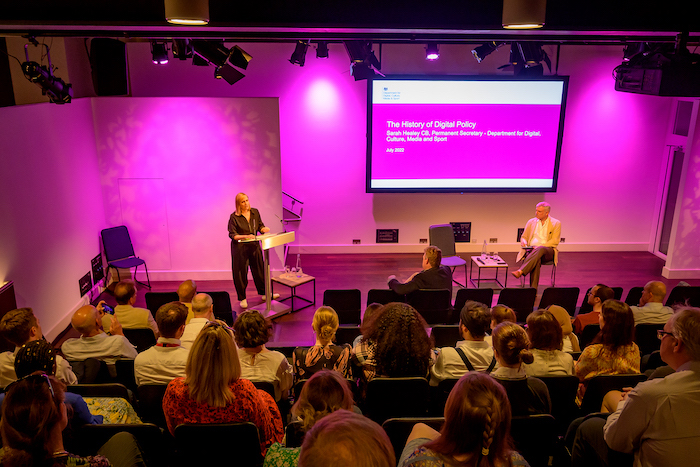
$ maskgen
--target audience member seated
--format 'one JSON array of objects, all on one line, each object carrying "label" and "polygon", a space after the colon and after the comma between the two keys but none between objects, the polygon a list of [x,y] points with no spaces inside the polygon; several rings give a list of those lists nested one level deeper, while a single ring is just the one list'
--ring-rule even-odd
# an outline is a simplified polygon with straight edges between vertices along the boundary
[{"label": "audience member seated", "polygon": [[517,323],[517,318],[513,309],[505,305],[499,304],[491,308],[491,314],[490,333],[485,337],[485,341],[492,347],[492,339],[491,335],[490,335],[497,325],[503,322],[510,322]]},{"label": "audience member seated", "polygon": [[[45,340],[34,340],[23,345],[17,352],[14,364],[16,374],[20,379],[37,372],[46,374],[50,376],[54,376],[56,367],[57,356],[55,351]],[[68,392],[65,392],[65,402],[71,409],[70,421],[73,428],[76,428],[86,424],[99,424],[103,423],[103,416],[91,414],[85,401],[80,395]],[[5,392],[0,395],[0,405],[4,399]]]},{"label": "audience member seated", "polygon": [[62,352],[68,360],[82,361],[88,358],[94,358],[103,360],[108,364],[113,364],[118,359],[133,359],[138,355],[135,347],[124,337],[121,326],[113,326],[112,335],[108,335],[102,331],[98,311],[94,306],[85,305],[75,312],[71,320],[72,327],[82,335],[78,338],[71,338],[66,340],[61,347]]},{"label": "audience member seated", "polygon": [[351,347],[347,344],[339,346],[332,343],[339,325],[338,315],[331,307],[323,306],[316,310],[312,323],[312,327],[316,336],[316,344],[309,348],[296,348],[293,355],[294,372],[296,380],[307,379],[317,371],[324,369],[332,369],[338,371],[346,378],[350,376],[349,359]]},{"label": "audience member seated", "polygon": [[640,372],[640,354],[638,346],[633,342],[634,328],[634,319],[629,306],[623,302],[613,299],[604,301],[599,319],[601,330],[591,345],[584,349],[575,366],[576,375],[581,382],[577,396],[577,403],[581,403],[588,380],[598,375],[633,374]]},{"label": "audience member seated", "polygon": [[578,338],[573,332],[572,324],[570,316],[564,308],[558,305],[551,305],[546,309],[554,316],[561,328],[563,337],[562,351],[571,353],[572,352],[579,352],[581,351]]},{"label": "audience member seated", "polygon": [[241,378],[256,382],[264,381],[273,383],[275,390],[275,398],[278,402],[281,398],[287,398],[289,389],[293,386],[292,368],[287,359],[281,352],[268,350],[265,346],[271,336],[272,324],[257,311],[251,310],[240,314],[234,324],[234,331],[235,341],[239,349],[238,353],[241,366]]},{"label": "audience member seated", "polygon": [[460,466],[466,465],[484,467],[528,466],[528,464],[520,454],[513,450],[510,439],[511,407],[504,389],[489,376],[481,373],[471,372],[461,377],[449,395],[444,411],[445,423],[440,433],[425,424],[416,424],[409,437],[398,464],[401,467],[413,466],[418,467]]},{"label": "audience member seated", "polygon": [[122,328],[116,317],[112,314],[105,311],[104,306],[107,303],[103,300],[101,300],[96,307],[101,324],[101,328],[107,335],[112,335],[112,328]]},{"label": "audience member seated", "polygon": [[700,445],[700,354],[700,308],[683,308],[675,313],[659,333],[661,340],[661,356],[676,372],[665,377],[640,383],[633,389],[620,395],[616,411],[606,419],[592,418],[580,424],[574,445],[572,460],[574,466],[613,465],[611,455],[617,452],[634,454],[634,466],[685,466],[693,463]]},{"label": "audience member seated", "polygon": [[559,376],[574,375],[574,364],[572,355],[562,351],[563,336],[561,327],[552,313],[546,310],[538,310],[527,316],[527,334],[530,341],[530,348],[534,358],[534,362],[525,365],[525,370],[528,376]]},{"label": "audience member seated", "polygon": [[[31,308],[21,308],[7,312],[0,321],[0,334],[11,343],[16,346],[14,351],[8,351],[0,354],[0,386],[2,389],[17,379],[14,362],[18,351],[20,347],[29,342],[43,339],[43,336],[39,320],[35,317]],[[56,377],[60,380],[67,384],[77,384],[77,378],[68,362],[60,356],[56,356]]]},{"label": "audience member seated", "polygon": [[180,338],[184,332],[187,313],[187,308],[182,302],[171,302],[160,307],[155,315],[160,334],[156,344],[138,355],[135,359],[134,364],[135,380],[137,385],[150,384],[168,384],[173,378],[185,376],[185,369],[189,351],[181,346]]},{"label": "audience member seated", "polygon": [[119,282],[115,287],[114,292],[117,305],[114,309],[114,315],[124,329],[135,329],[148,328],[152,329],[157,339],[159,335],[158,327],[151,313],[148,309],[134,307],[136,300],[137,289],[132,281],[125,280]]},{"label": "audience member seated", "polygon": [[[364,324],[370,320],[371,316],[375,314],[378,310],[382,308],[383,305],[375,302],[368,305],[362,316],[362,322],[360,327],[362,332]],[[359,344],[362,339],[362,333],[354,339],[352,344],[352,348],[355,348]]]},{"label": "audience member seated", "polygon": [[197,286],[194,280],[189,280],[182,282],[179,286],[177,292],[180,302],[184,304],[187,308],[188,312],[186,320],[186,324],[188,324],[194,316],[192,301],[194,297],[197,293]]},{"label": "audience member seated", "polygon": [[572,322],[574,333],[580,334],[585,326],[594,324],[598,324],[598,318],[604,301],[615,298],[613,289],[603,284],[597,284],[591,288],[587,295],[587,303],[592,306],[592,311],[588,313],[578,314]]},{"label": "audience member seated", "polygon": [[460,333],[464,340],[457,343],[456,348],[446,347],[439,349],[436,361],[430,371],[431,375],[430,384],[436,387],[441,380],[459,378],[469,371],[479,371],[489,373],[496,367],[496,362],[491,345],[484,341],[485,333],[490,329],[491,315],[487,306],[479,302],[467,301],[461,311],[459,329]]},{"label": "audience member seated", "polygon": [[639,306],[632,306],[631,309],[634,316],[634,321],[635,325],[642,324],[665,324],[673,313],[673,309],[663,305],[663,301],[666,295],[666,286],[663,282],[657,281],[650,281],[645,285],[640,299]]},{"label": "audience member seated", "polygon": [[[292,408],[292,414],[297,420],[301,421],[300,438],[313,427],[315,423],[327,415],[340,409],[353,410],[353,396],[347,383],[340,373],[332,370],[319,370],[304,384],[298,399]],[[292,467],[297,465],[300,447],[285,447],[279,443],[274,443],[266,454],[264,466],[285,467]]]},{"label": "audience member seated", "polygon": [[408,304],[394,302],[386,305],[371,317],[363,334],[363,339],[353,351],[353,362],[363,368],[363,378],[366,383],[376,376],[385,377],[428,377],[429,368],[433,364],[431,340],[427,333],[427,324],[420,314]]},{"label": "audience member seated", "polygon": [[192,300],[193,318],[187,323],[183,334],[180,339],[182,347],[189,349],[192,345],[197,336],[203,327],[211,321],[215,320],[213,309],[213,300],[208,294],[202,293],[198,293]]},{"label": "audience member seated", "polygon": [[375,422],[359,414],[341,409],[330,414],[318,421],[305,437],[302,447],[298,465],[302,467],[396,467],[396,461],[392,445],[384,430]]},{"label": "audience member seated", "polygon": [[[273,397],[264,391],[257,389],[250,381],[240,378],[241,368],[231,329],[215,321],[207,324],[198,335],[192,347],[187,361],[185,378],[176,378],[168,384],[163,401],[163,409],[169,431],[173,436],[176,426],[185,423],[199,423],[206,424],[217,423],[252,422],[257,426],[260,434],[261,452],[264,456],[271,443],[281,441],[283,436],[282,418]],[[224,446],[211,446],[204,449],[224,449]]]},{"label": "audience member seated", "polygon": [[399,282],[394,274],[388,277],[388,286],[395,292],[401,295],[405,295],[420,289],[445,289],[452,290],[452,273],[450,267],[441,265],[441,251],[438,247],[432,246],[425,248],[422,260],[422,270],[412,275],[403,283]]},{"label": "audience member seated", "polygon": [[507,321],[498,325],[493,331],[493,343],[494,353],[499,366],[491,375],[504,386],[511,406],[512,414],[516,416],[523,416],[536,414],[551,413],[551,402],[547,386],[539,379],[527,376],[524,364],[531,364],[534,360],[533,354],[529,349],[530,344],[527,335],[521,326]]},{"label": "audience member seated", "polygon": [[120,433],[114,436],[98,450],[97,455],[84,458],[69,453],[64,449],[62,432],[68,423],[68,419],[65,401],[65,385],[55,378],[44,373],[37,373],[25,377],[10,385],[7,389],[5,400],[2,406],[2,421],[0,425],[3,447],[0,453],[0,463],[3,467],[48,466],[66,465],[71,466],[145,466],[135,439],[128,433]]}]

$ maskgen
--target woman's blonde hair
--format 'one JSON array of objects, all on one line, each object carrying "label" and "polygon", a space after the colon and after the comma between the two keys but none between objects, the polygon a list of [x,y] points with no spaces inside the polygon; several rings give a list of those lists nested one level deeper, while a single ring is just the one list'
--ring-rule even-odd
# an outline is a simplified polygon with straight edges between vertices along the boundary
[{"label": "woman's blonde hair", "polygon": [[336,371],[324,369],[313,374],[304,385],[298,399],[291,410],[293,415],[297,416],[302,422],[302,427],[305,432],[311,429],[316,422],[325,416],[340,409],[352,410],[353,404],[353,397],[346,379]]},{"label": "woman's blonde hair", "polygon": [[229,387],[234,382],[240,378],[241,368],[237,350],[230,332],[226,327],[215,322],[209,322],[200,332],[195,340],[189,353],[186,365],[186,375],[185,382],[188,386],[190,398],[199,403],[204,403],[216,407],[224,407],[235,399]]},{"label": "woman's blonde hair", "polygon": [[338,316],[333,308],[326,306],[322,306],[316,310],[312,322],[312,326],[318,338],[324,340],[330,341],[335,337],[335,333],[339,326],[339,321]]}]

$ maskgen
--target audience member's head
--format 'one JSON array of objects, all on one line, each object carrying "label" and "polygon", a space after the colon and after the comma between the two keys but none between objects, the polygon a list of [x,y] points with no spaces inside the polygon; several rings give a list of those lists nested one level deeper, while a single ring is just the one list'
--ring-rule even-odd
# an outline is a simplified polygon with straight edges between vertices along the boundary
[{"label": "audience member's head", "polygon": [[634,334],[634,316],[630,308],[626,303],[614,299],[610,299],[603,302],[601,313],[599,317],[599,322],[601,330],[594,342],[602,344],[612,350],[615,350],[620,347],[633,344]]},{"label": "audience member's head", "polygon": [[4,449],[2,463],[4,467],[39,465],[55,465],[50,461],[53,454],[50,450],[53,439],[61,433],[68,422],[64,399],[65,385],[54,377],[43,374],[33,374],[17,381],[8,386],[2,408],[0,427]]},{"label": "audience member's head", "polygon": [[100,317],[96,308],[91,305],[86,305],[76,310],[72,318],[71,323],[72,327],[81,334],[81,336],[89,337],[97,334],[102,331]]},{"label": "audience member's head", "polygon": [[292,408],[292,414],[301,419],[303,431],[308,431],[319,420],[327,415],[340,409],[351,410],[353,406],[353,396],[348,385],[348,381],[338,372],[324,369],[313,374],[304,385],[298,399]]},{"label": "audience member's head", "polygon": [[391,442],[385,432],[377,423],[362,415],[349,411],[341,409],[330,414],[318,421],[306,435],[301,449],[298,463],[299,467],[325,467],[329,466],[340,467],[396,467],[396,460]]},{"label": "audience member's head", "polygon": [[588,299],[588,303],[593,306],[594,306],[598,303],[602,304],[606,300],[615,298],[615,294],[613,289],[603,284],[598,284],[592,288]]},{"label": "audience member's head", "polygon": [[190,303],[197,292],[197,286],[194,280],[186,280],[179,285],[177,292],[180,302],[186,303]]},{"label": "audience member's head", "polygon": [[470,455],[470,465],[480,466],[485,465],[489,466],[502,465],[498,462],[509,458],[512,447],[510,435],[511,415],[511,407],[504,388],[490,376],[479,372],[469,372],[462,376],[450,393],[444,409],[445,423],[438,437],[425,446],[450,461],[450,465],[463,465],[455,458]]},{"label": "audience member's head", "polygon": [[427,324],[421,315],[412,307],[405,303],[392,302],[386,305],[376,314],[368,325],[367,339],[376,343],[375,350],[376,374],[380,376],[398,377],[417,376],[423,376],[427,375],[432,345],[432,340],[427,334]]},{"label": "audience member's head", "polygon": [[483,339],[489,330],[491,321],[491,314],[488,307],[482,303],[470,300],[466,302],[460,313],[460,331],[462,331],[462,335],[464,335],[464,331],[468,331],[471,337],[475,339]]},{"label": "audience member's head", "polygon": [[205,293],[198,293],[193,297],[192,302],[192,310],[195,318],[205,318],[213,320],[213,302],[212,297]]},{"label": "audience member's head", "polygon": [[224,407],[234,398],[229,386],[241,377],[241,368],[236,347],[232,335],[228,328],[213,320],[204,326],[197,336],[190,350],[186,365],[186,377],[185,381],[188,386],[190,398],[201,404],[205,403],[215,407]]},{"label": "audience member's head", "polygon": [[690,361],[700,361],[700,308],[688,307],[682,307],[677,310],[664,326],[664,332],[672,334],[662,335],[660,350],[662,360],[676,370],[682,365]]},{"label": "audience member's head", "polygon": [[332,307],[326,306],[321,306],[314,314],[312,322],[312,327],[316,335],[319,342],[324,345],[332,341],[339,326],[339,322],[338,315]]},{"label": "audience member's head", "polygon": [[38,371],[50,375],[55,375],[56,351],[45,340],[35,340],[24,344],[16,353],[14,365],[15,371],[17,378],[21,378]]},{"label": "audience member's head", "polygon": [[640,303],[642,306],[647,303],[662,303],[666,295],[667,290],[666,286],[663,282],[659,281],[649,281],[644,287]]},{"label": "audience member's head", "polygon": [[7,312],[0,321],[0,334],[11,343],[18,347],[29,341],[42,338],[42,331],[38,321],[31,308],[20,308]]},{"label": "audience member's head", "polygon": [[256,310],[242,312],[237,318],[233,326],[236,345],[241,348],[254,348],[263,345],[269,341],[272,331],[272,325],[270,321],[265,318]]},{"label": "audience member's head", "polygon": [[494,330],[492,336],[493,345],[495,356],[499,363],[503,366],[514,368],[518,367],[523,363],[529,364],[534,361],[534,357],[532,353],[529,349],[530,343],[526,333],[522,327],[516,324],[508,322],[505,322],[498,325]]},{"label": "audience member's head", "polygon": [[371,323],[373,319],[380,311],[384,306],[376,302],[367,306],[362,318],[362,322],[360,328],[362,336],[367,332],[369,323]]},{"label": "audience member's head", "polygon": [[425,248],[424,253],[424,261],[432,268],[436,268],[441,265],[442,253],[438,247],[434,246],[430,246]]},{"label": "audience member's head", "polygon": [[182,336],[188,312],[187,306],[180,302],[171,302],[161,306],[157,311],[155,318],[161,337],[168,338],[174,338],[178,339]]},{"label": "audience member's head", "polygon": [[503,322],[517,322],[517,318],[513,309],[505,305],[499,304],[491,308],[491,329],[493,329],[499,324]]},{"label": "audience member's head", "polygon": [[527,332],[530,342],[531,349],[548,350],[562,350],[563,344],[563,336],[562,329],[557,320],[551,312],[547,310],[540,309],[527,316]]},{"label": "audience member's head", "polygon": [[135,301],[136,293],[136,288],[133,282],[129,280],[123,280],[118,283],[115,287],[114,292],[115,298],[118,305],[124,305],[133,304],[132,299]]},{"label": "audience member's head", "polygon": [[547,309],[554,317],[557,321],[561,328],[563,336],[565,337],[573,333],[573,327],[571,322],[571,318],[567,311],[562,307],[558,305],[550,305]]}]

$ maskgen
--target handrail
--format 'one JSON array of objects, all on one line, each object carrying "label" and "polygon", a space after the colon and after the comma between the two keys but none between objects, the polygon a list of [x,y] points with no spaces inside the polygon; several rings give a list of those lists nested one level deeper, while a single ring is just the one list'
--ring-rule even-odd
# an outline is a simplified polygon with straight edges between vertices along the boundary
[{"label": "handrail", "polygon": [[282,190],[282,194],[301,204],[304,204],[304,202],[294,197],[283,191]]}]

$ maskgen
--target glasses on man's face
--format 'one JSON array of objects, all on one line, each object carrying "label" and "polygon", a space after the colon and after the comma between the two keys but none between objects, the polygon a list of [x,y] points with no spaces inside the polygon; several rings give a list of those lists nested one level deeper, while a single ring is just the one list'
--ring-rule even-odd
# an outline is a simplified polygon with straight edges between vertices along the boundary
[{"label": "glasses on man's face", "polygon": [[672,332],[668,332],[663,330],[657,330],[657,337],[659,340],[663,340],[663,338],[667,335],[669,335],[675,338],[675,337]]},{"label": "glasses on man's face", "polygon": [[43,381],[47,383],[51,394],[54,399],[55,397],[55,393],[51,381],[49,377],[45,372],[40,374],[30,374],[18,379],[10,384],[4,389],[7,394],[11,388],[18,383],[22,381],[29,380],[34,380]]}]

